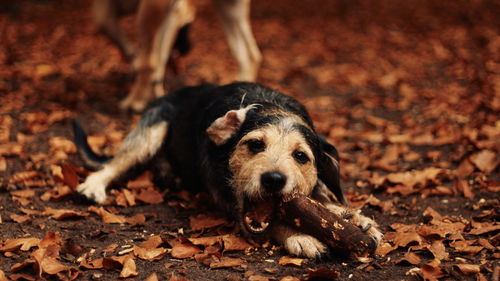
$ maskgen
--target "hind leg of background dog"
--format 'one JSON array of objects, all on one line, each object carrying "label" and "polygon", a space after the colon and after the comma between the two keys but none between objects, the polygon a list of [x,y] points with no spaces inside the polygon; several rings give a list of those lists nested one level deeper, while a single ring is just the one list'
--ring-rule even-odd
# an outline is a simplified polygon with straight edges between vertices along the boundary
[{"label": "hind leg of background dog", "polygon": [[335,196],[329,188],[321,182],[319,182],[312,195],[314,199],[320,202],[331,211],[337,215],[337,216],[342,217],[351,223],[357,226],[368,235],[375,241],[377,245],[381,240],[383,235],[378,228],[378,224],[370,218],[366,217],[361,214],[361,211],[346,207],[338,203],[336,203]]},{"label": "hind leg of background dog", "polygon": [[122,109],[126,109],[130,108],[138,112],[143,110],[151,99],[165,95],[164,84],[165,67],[178,32],[180,28],[194,19],[194,9],[188,0],[143,0],[140,5],[138,14],[139,40],[139,50],[137,58],[134,62],[134,67],[137,72],[137,76],[133,84],[129,95],[122,101],[120,105]]},{"label": "hind leg of background dog", "polygon": [[262,60],[262,56],[259,50],[250,25],[250,0],[214,0],[215,9],[219,14],[228,43],[232,53],[236,60],[239,68],[237,76],[237,80],[244,81],[255,81],[257,77],[258,71]]},{"label": "hind leg of background dog", "polygon": [[102,169],[93,173],[78,187],[78,191],[87,197],[99,203],[103,203],[106,199],[106,189],[109,184],[125,173],[131,168],[139,164],[144,164],[155,156],[161,147],[168,131],[166,120],[149,125],[141,124],[147,122],[141,122],[135,130],[126,137],[122,146],[112,160],[103,165]]},{"label": "hind leg of background dog", "polygon": [[94,0],[92,9],[94,21],[100,30],[108,36],[119,48],[124,57],[129,61],[134,57],[135,53],[135,47],[129,40],[120,26],[119,23],[117,12],[118,7],[117,6],[116,0]]}]

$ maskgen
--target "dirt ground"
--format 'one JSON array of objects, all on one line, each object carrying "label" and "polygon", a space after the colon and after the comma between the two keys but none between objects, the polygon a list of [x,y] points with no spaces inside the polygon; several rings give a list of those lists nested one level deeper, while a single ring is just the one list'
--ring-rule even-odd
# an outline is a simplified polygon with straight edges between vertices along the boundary
[{"label": "dirt ground", "polygon": [[[73,279],[113,280],[121,278],[135,280],[391,280],[499,280],[500,236],[499,212],[500,89],[500,2],[487,0],[465,1],[371,0],[253,1],[252,6],[252,25],[264,59],[258,82],[298,98],[310,110],[318,131],[327,136],[340,152],[343,184],[351,205],[377,221],[386,236],[373,257],[359,260],[343,259],[332,254],[320,260],[294,259],[270,243],[245,241],[238,236],[232,223],[226,221],[207,204],[204,195],[187,194],[170,186],[159,188],[152,185],[147,173],[136,180],[117,184],[110,192],[110,200],[102,208],[75,194],[75,186],[87,175],[71,141],[70,118],[76,118],[90,134],[91,147],[100,153],[113,154],[126,134],[138,120],[138,115],[120,111],[117,105],[131,87],[130,68],[113,45],[95,30],[90,17],[90,1],[62,0],[2,1],[0,12],[0,280]],[[235,77],[236,67],[210,3],[204,0],[197,3],[198,11],[191,35],[194,50],[181,61],[180,74],[168,73],[166,87],[170,90],[203,82],[228,83]],[[134,15],[127,15],[121,21],[130,36],[134,38]]]}]

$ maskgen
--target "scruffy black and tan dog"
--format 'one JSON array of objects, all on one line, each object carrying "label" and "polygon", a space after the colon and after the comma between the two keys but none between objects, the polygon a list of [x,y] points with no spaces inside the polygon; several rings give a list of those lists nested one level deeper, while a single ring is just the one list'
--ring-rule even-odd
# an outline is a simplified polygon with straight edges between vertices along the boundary
[{"label": "scruffy black and tan dog", "polygon": [[378,243],[382,237],[374,221],[345,206],[345,201],[339,182],[339,168],[336,149],[315,133],[311,119],[303,106],[292,98],[254,83],[236,83],[224,86],[206,85],[181,89],[155,101],[148,107],[136,129],[128,135],[118,153],[111,160],[95,155],[89,148],[82,130],[75,125],[75,139],[86,162],[101,169],[91,174],[77,189],[87,197],[101,203],[106,199],[105,187],[135,166],[159,167],[156,176],[163,177],[172,172],[182,180],[182,184],[190,189],[203,188],[212,196],[215,203],[229,215],[239,222],[246,235],[269,235],[290,253],[300,256],[317,257],[327,251],[326,246],[315,238],[292,229],[281,222],[273,219],[274,205],[281,200],[296,193],[307,195],[321,202],[331,210],[357,225]]}]

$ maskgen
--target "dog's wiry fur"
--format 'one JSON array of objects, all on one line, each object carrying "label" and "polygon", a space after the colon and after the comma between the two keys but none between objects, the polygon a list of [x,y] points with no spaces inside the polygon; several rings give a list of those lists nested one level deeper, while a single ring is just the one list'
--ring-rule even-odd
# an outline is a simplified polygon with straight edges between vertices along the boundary
[{"label": "dog's wiry fur", "polygon": [[[193,190],[206,190],[217,205],[241,224],[241,228],[246,235],[269,235],[290,253],[298,256],[317,257],[325,253],[328,249],[322,242],[311,236],[299,232],[272,218],[276,202],[300,193],[309,196],[324,204],[327,208],[358,226],[378,243],[382,237],[374,221],[347,207],[340,185],[338,158],[335,148],[315,133],[311,119],[303,106],[293,99],[277,92],[253,83],[236,83],[220,87],[209,85],[181,89],[153,102],[146,111],[136,129],[128,135],[116,156],[102,164],[102,168],[88,177],[79,187],[79,192],[101,204],[106,198],[105,189],[112,182],[132,168],[138,166],[159,166],[162,173],[154,173],[163,177],[171,171],[180,178],[184,187]],[[80,148],[85,148],[85,140],[76,126],[76,142]],[[82,149],[88,161],[103,159],[86,149]]]}]

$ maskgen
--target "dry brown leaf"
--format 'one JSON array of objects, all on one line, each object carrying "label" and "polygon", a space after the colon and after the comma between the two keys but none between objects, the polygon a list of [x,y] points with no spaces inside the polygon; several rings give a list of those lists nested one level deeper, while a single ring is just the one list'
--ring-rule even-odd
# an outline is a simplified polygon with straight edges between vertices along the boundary
[{"label": "dry brown leaf", "polygon": [[269,278],[264,276],[258,275],[253,275],[249,277],[248,276],[248,281],[269,281]]},{"label": "dry brown leaf", "polygon": [[394,246],[387,242],[382,242],[377,248],[375,254],[376,255],[384,257],[385,256],[389,253],[398,248],[398,246]]},{"label": "dry brown leaf", "polygon": [[332,281],[337,279],[340,275],[339,271],[328,269],[323,267],[319,267],[321,268],[314,269],[309,272],[306,280],[323,280],[327,281],[332,280]]},{"label": "dry brown leaf", "polygon": [[240,266],[244,262],[243,260],[239,258],[221,257],[220,260],[211,262],[209,266],[211,268],[224,268]]},{"label": "dry brown leaf", "polygon": [[455,171],[455,175],[459,178],[468,178],[474,171],[474,167],[471,163],[468,158],[465,158],[460,164]]},{"label": "dry brown leaf", "polygon": [[421,265],[420,269],[424,280],[434,281],[438,281],[438,279],[443,277],[446,276],[445,273],[442,272],[440,268],[440,263],[438,260],[434,260],[429,263],[422,265]]},{"label": "dry brown leaf", "polygon": [[480,235],[491,232],[495,231],[500,230],[500,223],[493,222],[489,222],[481,223],[473,221],[472,224],[472,229],[468,234],[476,235]]},{"label": "dry brown leaf", "polygon": [[479,273],[480,271],[480,265],[470,264],[455,264],[454,267],[456,267],[463,273],[468,275],[473,274]]},{"label": "dry brown leaf", "polygon": [[222,236],[222,240],[224,244],[224,251],[238,251],[245,250],[252,247],[246,240],[241,237],[234,236],[229,234],[230,235],[226,235]]},{"label": "dry brown leaf", "polygon": [[3,172],[7,170],[7,161],[4,157],[0,157],[0,172]]},{"label": "dry brown leaf", "polygon": [[19,250],[24,251],[28,251],[33,247],[37,246],[38,244],[41,240],[37,238],[16,238],[14,239],[7,239],[4,244],[4,246],[0,248],[0,252],[11,252]]},{"label": "dry brown leaf", "polygon": [[282,265],[292,265],[300,267],[305,260],[306,259],[298,258],[294,258],[287,256],[282,256],[279,260],[279,264]]},{"label": "dry brown leaf", "polygon": [[138,274],[138,272],[136,270],[136,265],[132,255],[127,255],[124,261],[123,262],[123,267],[120,273],[120,277],[122,278],[126,278],[139,275]]},{"label": "dry brown leaf", "polygon": [[0,270],[0,281],[8,281],[8,280],[4,272],[5,271]]},{"label": "dry brown leaf", "polygon": [[497,167],[498,163],[496,153],[490,150],[483,150],[479,152],[470,156],[470,161],[480,170],[488,174],[492,172]]},{"label": "dry brown leaf", "polygon": [[192,231],[197,231],[206,229],[219,226],[227,223],[226,219],[221,217],[217,217],[212,215],[202,214],[198,214],[198,215],[190,217],[190,227]]},{"label": "dry brown leaf", "polygon": [[397,265],[398,264],[405,261],[411,264],[416,265],[420,264],[421,260],[420,256],[413,252],[406,252],[403,258],[402,258],[398,260],[394,261]]},{"label": "dry brown leaf", "polygon": [[300,281],[300,279],[292,276],[284,276],[284,277],[279,280],[281,281]]},{"label": "dry brown leaf", "polygon": [[73,154],[77,152],[77,150],[75,144],[70,140],[65,137],[61,136],[56,136],[51,138],[50,138],[48,143],[51,148],[51,152],[57,151],[61,151],[68,154]]},{"label": "dry brown leaf", "polygon": [[185,243],[178,243],[173,246],[171,253],[172,257],[177,258],[183,259],[186,258],[190,258],[194,256],[196,254],[200,253],[201,251],[199,248],[194,245]]},{"label": "dry brown leaf", "polygon": [[173,276],[167,281],[190,281],[189,279],[179,276],[175,275],[171,275]]},{"label": "dry brown leaf", "polygon": [[19,215],[12,213],[10,216],[11,219],[17,223],[22,223],[27,222],[31,220],[29,215]]},{"label": "dry brown leaf", "polygon": [[48,207],[46,207],[43,213],[44,215],[48,215],[52,217],[53,219],[57,220],[61,220],[69,218],[74,218],[85,217],[89,215],[90,214],[86,212],[82,212],[66,209],[55,209]]},{"label": "dry brown leaf", "polygon": [[157,260],[158,260],[164,257],[168,251],[166,248],[144,248],[136,246],[133,247],[133,252],[135,256],[144,260],[152,261]]},{"label": "dry brown leaf", "polygon": [[127,182],[127,188],[132,189],[141,189],[145,188],[152,187],[154,186],[153,181],[153,174],[149,171],[143,172],[140,176],[133,180]]},{"label": "dry brown leaf", "polygon": [[471,246],[477,241],[475,240],[466,240],[464,241],[454,241],[450,242],[450,246],[454,248],[457,252],[467,253],[473,255],[474,255],[481,251],[485,247],[481,246]]},{"label": "dry brown leaf", "polygon": [[9,142],[7,143],[0,143],[0,156],[20,156],[22,153],[23,155],[23,145],[19,143],[15,142]]},{"label": "dry brown leaf", "polygon": [[16,183],[26,181],[35,178],[44,176],[42,174],[36,171],[24,171],[22,172],[18,172],[13,175],[9,181],[9,183]]},{"label": "dry brown leaf", "polygon": [[158,278],[156,272],[153,272],[150,276],[149,275],[145,281],[158,281]]},{"label": "dry brown leaf", "polygon": [[402,247],[406,247],[406,246],[411,243],[415,243],[420,246],[423,241],[422,238],[418,233],[414,232],[402,232],[404,233],[397,232],[394,238],[393,242],[394,242],[396,246]]},{"label": "dry brown leaf", "polygon": [[138,214],[134,216],[129,218],[122,216],[113,214],[107,211],[102,207],[90,206],[89,208],[88,206],[88,211],[92,212],[99,215],[104,223],[108,223],[113,224],[115,223],[120,224],[128,223],[129,224],[142,224],[144,223],[146,219],[144,215],[142,214]]},{"label": "dry brown leaf", "polygon": [[148,249],[152,248],[156,248],[162,244],[163,244],[163,240],[160,236],[156,235],[149,237],[148,240],[145,241],[139,244],[140,247]]},{"label": "dry brown leaf", "polygon": [[163,202],[163,196],[159,191],[154,188],[148,188],[146,189],[140,189],[140,191],[136,193],[134,193],[134,197],[135,199],[148,204],[158,204]]},{"label": "dry brown leaf", "polygon": [[48,191],[44,193],[39,197],[44,201],[54,200],[56,201],[60,200],[65,197],[73,193],[75,190],[66,185],[62,185],[64,186],[56,186],[49,191]]},{"label": "dry brown leaf", "polygon": [[471,187],[468,182],[469,181],[463,180],[459,180],[455,182],[455,190],[458,194],[462,194],[467,198],[473,198],[474,196],[474,194]]},{"label": "dry brown leaf", "polygon": [[205,237],[196,237],[188,238],[188,239],[191,243],[195,245],[210,246],[222,241],[222,236],[207,236]]}]

